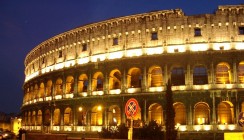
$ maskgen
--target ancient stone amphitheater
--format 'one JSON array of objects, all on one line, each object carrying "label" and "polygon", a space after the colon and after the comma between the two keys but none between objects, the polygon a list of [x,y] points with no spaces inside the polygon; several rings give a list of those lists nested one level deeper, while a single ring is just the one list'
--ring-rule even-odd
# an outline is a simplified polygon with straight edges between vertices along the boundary
[{"label": "ancient stone amphitheater", "polygon": [[22,127],[27,130],[37,131],[68,132],[83,132],[100,131],[103,126],[118,125],[123,123],[128,125],[128,119],[125,114],[125,105],[128,99],[134,98],[138,101],[140,108],[134,119],[134,127],[141,127],[151,121],[155,121],[163,126],[165,125],[165,109],[166,105],[165,94],[167,81],[171,78],[174,101],[175,117],[175,123],[179,132],[236,131],[241,129],[238,123],[240,112],[244,110],[244,5],[220,5],[213,14],[205,14],[188,16],[180,9],[156,11],[115,18],[81,26],[57,35],[41,43],[28,53],[25,59],[25,75],[23,101],[21,109],[22,117]]}]

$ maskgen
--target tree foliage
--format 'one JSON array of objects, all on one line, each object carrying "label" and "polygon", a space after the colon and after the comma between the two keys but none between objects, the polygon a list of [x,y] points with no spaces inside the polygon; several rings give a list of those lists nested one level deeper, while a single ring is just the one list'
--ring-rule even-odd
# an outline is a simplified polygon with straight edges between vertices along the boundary
[{"label": "tree foliage", "polygon": [[175,122],[174,120],[175,116],[175,112],[173,106],[173,96],[171,86],[171,81],[169,80],[167,85],[166,94],[166,140],[176,140],[177,135],[177,131],[175,129]]}]

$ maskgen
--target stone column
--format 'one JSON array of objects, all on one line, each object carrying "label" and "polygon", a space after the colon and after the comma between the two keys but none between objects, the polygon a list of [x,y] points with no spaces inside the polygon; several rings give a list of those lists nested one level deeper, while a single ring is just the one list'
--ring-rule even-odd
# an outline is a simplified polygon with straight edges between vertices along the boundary
[{"label": "stone column", "polygon": [[64,129],[64,109],[62,108],[60,108],[60,131],[63,131]]},{"label": "stone column", "polygon": [[89,76],[89,80],[88,78],[89,81],[87,93],[89,95],[91,95],[92,91],[92,76],[90,71]]},{"label": "stone column", "polygon": [[78,75],[75,71],[74,78],[74,97],[77,97],[78,95]]},{"label": "stone column", "polygon": [[122,86],[122,93],[126,93],[127,91],[126,92],[127,84],[127,80],[126,79],[127,75],[125,69],[123,71],[123,77],[122,81],[123,79]]},{"label": "stone column", "polygon": [[146,66],[144,66],[143,71],[142,84],[141,83],[142,86],[141,87],[143,92],[147,92],[148,89],[147,84],[147,73]]},{"label": "stone column", "polygon": [[63,87],[62,92],[62,97],[65,98],[66,90],[66,77],[64,73],[63,72],[62,85],[62,89]]},{"label": "stone column", "polygon": [[146,98],[143,103],[143,122],[146,123],[148,122],[147,117],[147,103]]},{"label": "stone column", "polygon": [[164,67],[164,77],[163,75],[164,79],[163,77],[165,85],[168,81],[168,79],[170,76],[170,74],[168,78],[168,72],[167,63]]},{"label": "stone column", "polygon": [[191,83],[191,77],[190,79],[191,73],[190,64],[187,64],[186,74],[185,83],[185,84],[189,86]]},{"label": "stone column", "polygon": [[236,62],[233,62],[232,76],[232,81],[230,82],[234,83],[238,83],[239,81],[238,75],[237,72],[238,74],[237,69]]}]

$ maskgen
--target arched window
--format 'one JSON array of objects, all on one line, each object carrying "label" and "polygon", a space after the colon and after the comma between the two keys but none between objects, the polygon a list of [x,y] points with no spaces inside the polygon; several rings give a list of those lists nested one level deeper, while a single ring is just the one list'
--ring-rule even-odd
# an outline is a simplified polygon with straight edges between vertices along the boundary
[{"label": "arched window", "polygon": [[42,83],[40,84],[39,93],[39,97],[42,98],[44,97],[45,90],[44,83]]},{"label": "arched window", "polygon": [[233,104],[230,102],[226,101],[222,101],[218,106],[218,123],[221,124],[233,124],[234,120],[234,111]]},{"label": "arched window", "polygon": [[34,110],[32,113],[31,121],[31,125],[35,125],[36,119],[36,112]]},{"label": "arched window", "polygon": [[102,125],[103,123],[103,111],[102,106],[98,105],[100,106],[97,106],[93,107],[91,117],[91,125],[94,126]]},{"label": "arched window", "polygon": [[181,67],[176,67],[172,69],[171,74],[171,82],[173,86],[176,86],[185,85],[185,78],[184,69]]},{"label": "arched window", "polygon": [[58,78],[56,82],[55,88],[56,90],[55,91],[55,95],[62,95],[63,91],[63,86],[62,85],[63,83],[61,78]]},{"label": "arched window", "polygon": [[37,124],[38,126],[42,125],[42,112],[43,111],[39,110],[37,116]]},{"label": "arched window", "polygon": [[38,85],[36,84],[35,83],[33,95],[33,99],[35,99],[39,98],[38,92],[39,88],[38,90]]},{"label": "arched window", "polygon": [[72,111],[70,107],[69,107],[65,109],[64,114],[64,125],[70,125],[72,122]]},{"label": "arched window", "polygon": [[52,95],[52,81],[50,79],[47,83],[46,90],[46,95],[47,97]]},{"label": "arched window", "polygon": [[139,88],[141,87],[141,83],[142,79],[141,70],[138,68],[131,68],[128,73],[127,80],[128,88]]},{"label": "arched window", "polygon": [[110,122],[108,122],[110,126],[116,126],[120,124],[121,122],[121,113],[120,108],[116,105],[114,105],[112,106],[109,107],[108,117],[108,121]]},{"label": "arched window", "polygon": [[201,85],[208,84],[208,78],[207,69],[203,66],[196,66],[195,68],[194,66],[193,75],[193,85]]},{"label": "arched window", "polygon": [[240,83],[244,83],[244,61],[243,61],[239,63],[238,70],[238,78]]},{"label": "arched window", "polygon": [[68,76],[66,79],[66,94],[69,94],[74,93],[74,78],[72,76]]},{"label": "arched window", "polygon": [[79,76],[78,85],[78,93],[85,92],[87,92],[88,84],[88,78],[86,74],[82,74]]},{"label": "arched window", "polygon": [[93,77],[92,88],[93,86],[93,91],[102,91],[103,89],[103,85],[104,77],[102,73],[100,72],[96,72]]},{"label": "arched window", "polygon": [[230,83],[230,76],[229,65],[225,63],[221,63],[217,65],[216,70],[216,84],[226,84]]},{"label": "arched window", "polygon": [[149,121],[154,121],[158,124],[162,124],[163,120],[163,112],[162,112],[163,110],[161,105],[157,103],[153,103],[155,104],[150,105],[148,115],[149,115],[148,118],[149,116]]},{"label": "arched window", "polygon": [[113,70],[112,72],[111,70],[109,81],[109,88],[110,90],[115,89],[120,89],[121,87],[121,78],[122,76],[120,71],[118,70]]},{"label": "arched window", "polygon": [[198,125],[209,124],[210,120],[209,122],[209,118],[210,110],[208,104],[207,104],[203,102],[199,102],[201,103],[197,103],[194,108],[194,116],[195,124]]},{"label": "arched window", "polygon": [[174,105],[175,115],[175,124],[185,125],[186,123],[186,111],[185,107],[183,103],[177,102],[178,103],[174,103],[173,107]]},{"label": "arched window", "polygon": [[79,107],[78,110],[78,125],[81,126],[85,126],[86,124],[86,120],[87,110],[83,107]]},{"label": "arched window", "polygon": [[150,69],[149,70],[148,79],[149,87],[158,87],[163,86],[163,80],[162,69],[160,67],[156,66],[154,67],[153,67]]},{"label": "arched window", "polygon": [[54,111],[53,120],[53,125],[57,125],[56,126],[60,125],[60,109],[56,108]]},{"label": "arched window", "polygon": [[51,118],[50,111],[48,108],[45,112],[44,121],[44,125],[46,126],[50,126],[50,122]]}]

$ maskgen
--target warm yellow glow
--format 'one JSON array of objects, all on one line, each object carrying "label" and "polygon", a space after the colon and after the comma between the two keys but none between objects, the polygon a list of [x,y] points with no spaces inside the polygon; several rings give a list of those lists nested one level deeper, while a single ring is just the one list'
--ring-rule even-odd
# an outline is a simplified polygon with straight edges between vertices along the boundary
[{"label": "warm yellow glow", "polygon": [[61,99],[62,99],[62,95],[56,95],[55,98],[56,100]]},{"label": "warm yellow glow", "polygon": [[65,94],[65,98],[73,98],[74,96],[74,94],[72,93],[70,94]]},{"label": "warm yellow glow", "polygon": [[116,59],[124,57],[123,56],[123,51],[118,51],[120,52],[112,52],[108,54],[108,59]]},{"label": "warm yellow glow", "polygon": [[184,45],[175,45],[171,46],[168,46],[167,48],[167,52],[170,53],[181,52],[185,52],[186,50],[186,46]]},{"label": "warm yellow glow", "polygon": [[146,50],[146,54],[150,55],[157,54],[162,54],[163,52],[163,47],[156,47],[154,48],[145,48]]},{"label": "warm yellow glow", "polygon": [[223,130],[227,129],[226,128],[226,125],[218,125],[218,129]]},{"label": "warm yellow glow", "polygon": [[208,44],[191,44],[190,46],[190,50],[193,51],[204,51],[208,50],[209,46],[208,48]]},{"label": "warm yellow glow", "polygon": [[134,49],[130,50],[127,50],[126,56],[129,57],[137,56],[141,56],[142,54],[142,49]]},{"label": "warm yellow glow", "polygon": [[202,129],[202,126],[200,125],[194,125],[193,128],[194,130],[198,131]]},{"label": "warm yellow glow", "polygon": [[242,42],[237,42],[239,43],[235,43],[235,49],[239,50],[243,50],[244,48],[244,43]]},{"label": "warm yellow glow", "polygon": [[75,65],[75,60],[69,60],[71,61],[66,61],[65,63],[65,67],[70,67]]},{"label": "warm yellow glow", "polygon": [[206,131],[212,130],[211,129],[211,125],[203,125],[203,129]]},{"label": "warm yellow glow", "polygon": [[115,90],[110,90],[109,93],[112,94],[120,94],[121,93],[121,89],[113,89]]},{"label": "warm yellow glow", "polygon": [[235,130],[236,126],[234,125],[228,125],[228,129],[231,130]]},{"label": "warm yellow glow", "polygon": [[150,87],[149,90],[149,92],[160,92],[164,90],[164,87]]},{"label": "warm yellow glow", "polygon": [[214,43],[213,46],[213,50],[230,50],[231,48],[230,43]]},{"label": "warm yellow glow", "polygon": [[51,96],[47,97],[46,96],[46,101],[51,101],[52,100]]},{"label": "warm yellow glow", "polygon": [[89,62],[89,57],[84,57],[86,58],[82,58],[78,59],[78,64],[85,64]]},{"label": "warm yellow glow", "polygon": [[35,72],[30,75],[26,76],[25,81],[26,82],[35,77],[39,75],[39,71],[37,71]]},{"label": "warm yellow glow", "polygon": [[59,63],[55,65],[54,64],[54,69],[57,70],[64,68],[64,63],[62,62],[63,63]]},{"label": "warm yellow glow", "polygon": [[103,95],[105,93],[102,91],[94,91],[93,90],[92,95],[96,96],[97,95]]},{"label": "warm yellow glow", "polygon": [[105,60],[106,56],[105,54],[99,54],[101,55],[97,55],[91,56],[91,60],[92,62],[103,61]]},{"label": "warm yellow glow", "polygon": [[140,88],[128,88],[127,91],[129,93],[133,93],[140,92]]},{"label": "warm yellow glow", "polygon": [[102,109],[101,105],[100,107],[99,105],[97,108],[97,111],[101,111]]},{"label": "warm yellow glow", "polygon": [[172,86],[172,89],[173,91],[178,90],[186,90],[186,86],[182,85],[183,86]]},{"label": "warm yellow glow", "polygon": [[82,107],[79,107],[78,111],[79,110],[81,112],[83,110]]},{"label": "warm yellow glow", "polygon": [[186,131],[187,130],[187,126],[185,125],[180,125],[179,128],[180,131]]}]

